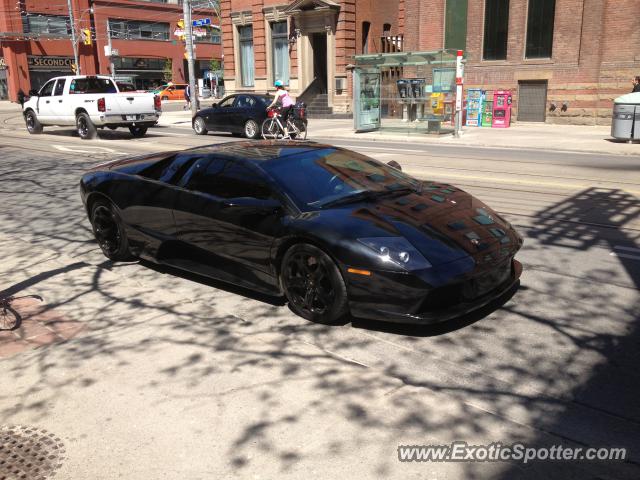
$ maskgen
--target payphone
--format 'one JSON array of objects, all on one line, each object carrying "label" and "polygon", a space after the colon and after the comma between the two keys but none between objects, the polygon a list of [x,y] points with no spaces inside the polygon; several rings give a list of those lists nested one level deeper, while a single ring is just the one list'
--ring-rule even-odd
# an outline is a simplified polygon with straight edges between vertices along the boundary
[{"label": "payphone", "polygon": [[510,126],[512,96],[510,90],[498,90],[494,92],[493,99],[493,107],[492,128],[506,128]]}]

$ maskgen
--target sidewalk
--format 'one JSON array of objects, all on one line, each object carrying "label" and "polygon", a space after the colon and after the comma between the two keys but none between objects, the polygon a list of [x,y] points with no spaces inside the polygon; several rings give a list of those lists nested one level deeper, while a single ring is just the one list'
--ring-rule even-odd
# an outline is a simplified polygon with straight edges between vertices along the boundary
[{"label": "sidewalk", "polygon": [[[451,135],[436,135],[420,133],[407,133],[383,131],[362,133],[353,133],[353,119],[309,119],[309,138],[334,139],[354,139],[371,141],[398,142],[413,144],[434,144],[502,148],[535,149],[557,151],[573,151],[589,153],[598,153],[632,155],[640,154],[640,145],[616,141],[610,137],[610,126],[601,126],[558,125],[534,123],[517,123],[507,129],[464,127],[461,138],[455,138]],[[189,111],[175,112],[163,112],[159,124],[165,126],[179,126],[191,128],[191,116]]]}]

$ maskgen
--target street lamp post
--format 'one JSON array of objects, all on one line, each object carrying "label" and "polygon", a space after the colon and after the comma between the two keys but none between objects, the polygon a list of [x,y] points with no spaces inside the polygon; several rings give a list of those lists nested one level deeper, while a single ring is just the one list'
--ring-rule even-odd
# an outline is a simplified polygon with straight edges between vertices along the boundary
[{"label": "street lamp post", "polygon": [[75,29],[75,23],[72,6],[71,0],[67,0],[70,21],[71,27],[71,36],[73,48],[74,56],[74,62],[76,66],[76,74],[81,74],[81,68],[79,63],[77,39]]}]

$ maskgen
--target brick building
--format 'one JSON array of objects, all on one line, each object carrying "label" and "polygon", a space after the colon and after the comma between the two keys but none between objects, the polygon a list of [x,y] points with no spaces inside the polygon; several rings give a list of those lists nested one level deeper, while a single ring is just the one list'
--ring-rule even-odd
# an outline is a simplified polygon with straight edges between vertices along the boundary
[{"label": "brick building", "polygon": [[543,121],[561,123],[607,124],[609,120],[613,98],[629,91],[631,76],[640,74],[640,4],[636,0],[279,0],[221,0],[225,63],[225,84],[228,91],[266,91],[277,77],[285,81],[293,95],[304,95],[305,99],[321,98],[329,112],[350,112],[352,107],[350,66],[356,54],[396,51],[434,51],[444,49],[464,49],[466,58],[466,87],[478,87],[490,90],[509,89],[513,92],[513,118],[522,121]]},{"label": "brick building", "polygon": [[[161,83],[171,75],[173,82],[184,82],[188,74],[184,54],[184,43],[174,34],[183,15],[182,5],[176,0],[72,0],[76,33],[79,37],[78,50],[80,74],[110,74],[112,61],[118,78],[128,79],[141,89]],[[46,80],[55,76],[72,74],[74,56],[67,0],[52,0],[48,2],[40,0],[0,0],[0,98],[6,96],[15,101],[19,88],[25,92],[42,85]],[[212,59],[222,60],[222,49],[219,29],[208,29],[198,39],[196,47],[196,76],[200,78],[210,65]],[[219,24],[213,10],[195,9],[192,18],[211,18],[213,24]],[[110,36],[113,49],[118,49],[118,56],[110,58],[104,55]],[[91,45],[85,45],[82,37],[85,31],[91,36]]]}]

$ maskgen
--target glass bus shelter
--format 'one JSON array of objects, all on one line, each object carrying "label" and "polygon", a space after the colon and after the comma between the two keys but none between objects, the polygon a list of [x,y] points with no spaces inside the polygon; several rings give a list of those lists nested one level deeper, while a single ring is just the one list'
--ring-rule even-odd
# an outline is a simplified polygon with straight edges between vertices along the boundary
[{"label": "glass bus shelter", "polygon": [[356,55],[353,72],[353,95],[354,127],[357,132],[381,130],[423,134],[440,134],[453,132],[454,128],[456,50],[442,50],[431,52],[403,52]]}]

